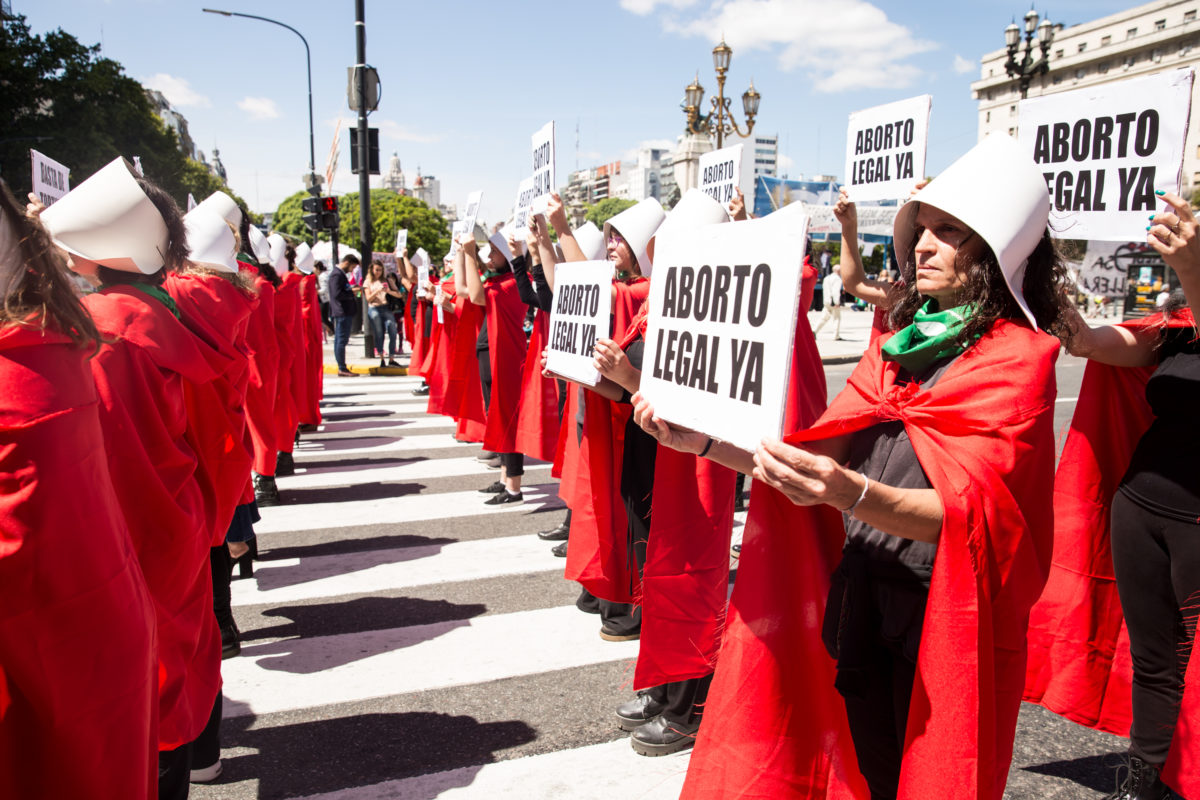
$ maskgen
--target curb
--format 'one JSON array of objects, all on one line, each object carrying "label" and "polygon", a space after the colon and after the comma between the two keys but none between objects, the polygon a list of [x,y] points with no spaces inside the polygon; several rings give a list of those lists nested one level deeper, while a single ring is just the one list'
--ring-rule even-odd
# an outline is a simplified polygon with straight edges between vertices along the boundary
[{"label": "curb", "polygon": [[[408,367],[384,367],[356,365],[349,365],[349,370],[357,375],[386,376],[408,376]],[[336,365],[323,364],[323,374],[336,376],[339,371]]]},{"label": "curb", "polygon": [[820,362],[824,365],[835,365],[855,363],[861,360],[863,354],[852,354],[850,355],[838,355],[822,357]]}]

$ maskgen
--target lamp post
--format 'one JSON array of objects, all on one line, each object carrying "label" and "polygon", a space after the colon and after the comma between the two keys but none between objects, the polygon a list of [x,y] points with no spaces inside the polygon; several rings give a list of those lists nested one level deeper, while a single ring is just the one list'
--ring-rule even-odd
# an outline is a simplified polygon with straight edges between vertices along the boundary
[{"label": "lamp post", "polygon": [[[1026,99],[1029,86],[1034,77],[1048,72],[1049,51],[1054,35],[1054,27],[1049,19],[1044,19],[1039,23],[1039,15],[1032,7],[1024,17],[1024,49],[1018,61],[1018,49],[1021,39],[1021,30],[1015,22],[1005,28],[1005,38],[1008,58],[1004,68],[1009,76],[1018,79],[1022,99]],[[1035,55],[1035,45],[1040,51],[1040,55]]]},{"label": "lamp post", "polygon": [[756,91],[751,80],[750,87],[742,96],[747,128],[743,133],[729,107],[732,100],[724,95],[725,80],[733,52],[722,37],[721,43],[712,50],[713,62],[718,82],[718,95],[711,99],[712,112],[700,115],[699,110],[704,97],[704,90],[698,81],[698,74],[692,83],[685,89],[684,110],[687,120],[687,131],[694,134],[705,133],[716,138],[717,150],[722,147],[725,136],[735,134],[741,137],[748,137],[752,131],[762,96]]},{"label": "lamp post", "polygon": [[204,8],[202,12],[216,14],[228,17],[241,17],[263,21],[285,28],[298,36],[304,44],[306,55],[307,83],[308,87],[308,106],[310,145],[310,154],[308,182],[308,191],[315,195],[320,195],[320,180],[315,173],[315,154],[311,76],[311,56],[308,42],[298,30],[280,21],[256,15]]}]

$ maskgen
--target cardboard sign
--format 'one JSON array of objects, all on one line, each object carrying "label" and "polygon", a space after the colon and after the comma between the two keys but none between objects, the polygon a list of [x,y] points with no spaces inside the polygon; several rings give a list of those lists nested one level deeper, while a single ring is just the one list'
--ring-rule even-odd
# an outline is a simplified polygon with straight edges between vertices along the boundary
[{"label": "cardboard sign", "polygon": [[[857,206],[858,222],[857,228],[859,235],[870,235],[892,237],[894,229],[894,220],[900,206],[861,206]],[[804,208],[809,218],[809,234],[841,234],[841,225],[834,215],[833,206],[812,205],[805,203]]]},{"label": "cardboard sign", "polygon": [[400,229],[397,231],[395,252],[401,252],[406,250],[408,233],[407,229]]},{"label": "cardboard sign", "polygon": [[1155,190],[1178,192],[1191,103],[1194,70],[1184,69],[1021,101],[1019,108],[1019,140],[1043,170],[1052,205],[1050,228],[1053,235],[1062,238],[1127,242],[1145,238],[1148,216],[1161,208]]},{"label": "cardboard sign", "polygon": [[457,238],[461,235],[472,228],[468,228],[465,220],[459,220],[451,223],[451,245],[447,257],[452,261],[456,257],[458,248]]},{"label": "cardboard sign", "polygon": [[436,312],[436,319],[439,324],[444,324],[444,310],[443,306],[444,298],[444,293],[441,281],[435,286],[434,296],[434,300]]},{"label": "cardboard sign", "polygon": [[31,149],[32,173],[32,189],[43,205],[49,206],[69,192],[69,168],[51,159],[37,151]]},{"label": "cardboard sign", "polygon": [[427,293],[430,289],[431,280],[430,279],[430,259],[427,252],[424,248],[418,248],[417,252],[410,261],[414,265],[417,275],[417,287],[420,292]]},{"label": "cardboard sign", "polygon": [[533,213],[544,213],[551,193],[555,191],[555,145],[554,122],[550,121],[531,137],[532,145],[532,172],[533,188],[532,203]]},{"label": "cardboard sign", "polygon": [[520,182],[514,207],[513,230],[514,238],[520,241],[525,241],[528,234],[528,226],[530,215],[532,211],[534,178],[530,177]]},{"label": "cardboard sign", "polygon": [[554,303],[549,322],[547,368],[552,372],[587,386],[595,386],[600,381],[600,375],[593,362],[595,341],[608,336],[611,306],[612,264],[607,261],[589,261],[555,265]]},{"label": "cardboard sign", "polygon": [[640,389],[661,418],[752,452],[764,437],[781,437],[788,384],[807,226],[802,208],[794,206],[781,210],[780,217],[665,232],[657,242],[654,273],[649,298],[649,317]]},{"label": "cardboard sign", "polygon": [[753,168],[746,169],[745,160],[747,151],[742,143],[700,155],[698,162],[698,188],[726,207],[734,199],[734,187],[740,188],[750,203],[754,195],[753,176]]},{"label": "cardboard sign", "polygon": [[851,199],[857,203],[864,201],[907,198],[914,186],[924,178],[931,95],[923,95],[852,113],[849,117],[845,165],[846,187]]},{"label": "cardboard sign", "polygon": [[472,233],[476,224],[482,196],[482,191],[476,191],[468,195],[465,212],[462,219],[464,226],[463,233],[468,234]]}]

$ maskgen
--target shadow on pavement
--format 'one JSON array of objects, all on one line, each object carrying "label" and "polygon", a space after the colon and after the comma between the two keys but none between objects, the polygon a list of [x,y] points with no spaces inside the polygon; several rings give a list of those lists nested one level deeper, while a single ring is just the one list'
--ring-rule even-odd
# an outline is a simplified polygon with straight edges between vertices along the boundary
[{"label": "shadow on pavement", "polygon": [[1117,768],[1126,762],[1124,752],[1111,752],[1067,760],[1056,761],[1022,767],[1023,771],[1069,780],[1083,787],[1099,792],[1109,793],[1115,790],[1119,784]]},{"label": "shadow on pavement", "polygon": [[421,483],[395,483],[371,482],[335,487],[326,487],[306,489],[282,489],[280,493],[281,501],[287,505],[304,505],[322,503],[335,503],[368,501],[419,494],[426,486]]},{"label": "shadow on pavement", "polygon": [[443,600],[430,600],[408,597],[364,597],[348,601],[279,607],[264,611],[262,615],[267,618],[279,618],[288,621],[267,627],[243,631],[240,638],[243,643],[278,637],[298,637],[307,638],[390,629],[396,627],[468,620],[486,614],[487,606],[480,603],[458,604]]}]

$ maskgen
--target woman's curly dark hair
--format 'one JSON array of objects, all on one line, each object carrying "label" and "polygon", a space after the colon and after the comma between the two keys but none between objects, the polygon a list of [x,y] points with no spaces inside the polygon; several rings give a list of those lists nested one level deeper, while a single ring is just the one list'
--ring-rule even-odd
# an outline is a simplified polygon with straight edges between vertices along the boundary
[{"label": "woman's curly dark hair", "polygon": [[[1024,297],[1040,329],[1067,342],[1071,336],[1069,323],[1071,306],[1068,294],[1071,283],[1067,268],[1047,228],[1028,260],[1022,287]],[[956,345],[967,347],[988,331],[1001,319],[1020,321],[1025,319],[1024,314],[1009,290],[998,262],[990,247],[985,244],[983,252],[975,264],[956,263],[956,271],[966,275],[966,282],[961,294],[963,304],[975,305],[975,311],[957,338]],[[901,300],[890,310],[889,323],[892,330],[899,330],[911,324],[917,312],[927,299],[917,291],[915,246],[919,236],[914,236],[913,243],[903,256],[901,275],[904,282],[904,293]]]},{"label": "woman's curly dark hair", "polygon": [[89,349],[93,355],[99,350],[99,334],[90,315],[82,304],[69,275],[64,258],[42,225],[27,218],[23,208],[12,194],[7,184],[0,178],[0,214],[16,231],[22,264],[15,267],[24,271],[19,283],[0,300],[0,326],[15,325],[44,329],[52,328],[69,337],[77,346]]}]

